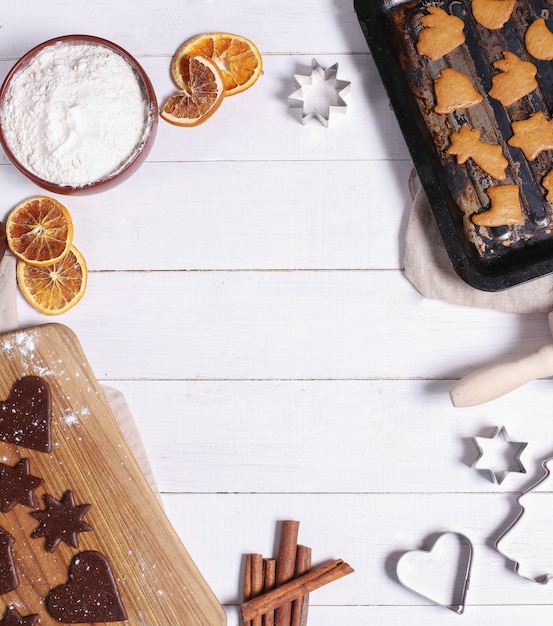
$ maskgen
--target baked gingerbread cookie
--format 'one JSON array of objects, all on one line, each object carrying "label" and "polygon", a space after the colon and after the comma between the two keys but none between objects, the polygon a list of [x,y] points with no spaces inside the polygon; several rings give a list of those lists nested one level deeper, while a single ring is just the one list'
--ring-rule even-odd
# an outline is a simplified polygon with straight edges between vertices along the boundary
[{"label": "baked gingerbread cookie", "polygon": [[434,109],[437,114],[447,114],[459,109],[465,109],[480,103],[483,101],[483,97],[474,87],[468,76],[452,68],[445,68],[439,74],[435,82],[435,86],[436,104]]},{"label": "baked gingerbread cookie", "polygon": [[472,12],[475,19],[479,24],[488,29],[493,30],[499,30],[509,20],[513,11],[516,0],[472,0]]},{"label": "baked gingerbread cookie", "polygon": [[416,46],[417,52],[421,55],[426,56],[432,60],[437,60],[455,49],[465,41],[464,28],[464,23],[462,19],[448,13],[444,10],[435,6],[428,6],[428,13],[421,18],[421,22],[424,28],[420,33]]},{"label": "baked gingerbread cookie", "polygon": [[547,190],[546,199],[549,202],[553,202],[553,169],[551,169],[546,175],[543,179],[542,182],[543,187]]},{"label": "baked gingerbread cookie", "polygon": [[544,18],[540,17],[531,24],[526,31],[525,36],[525,45],[528,52],[537,59],[547,61],[553,60],[553,34],[549,29]]},{"label": "baked gingerbread cookie", "polygon": [[477,129],[470,129],[464,124],[458,132],[451,134],[451,143],[449,147],[446,151],[447,155],[456,155],[458,164],[464,164],[467,160],[472,159],[474,163],[490,176],[498,181],[505,180],[508,161],[503,154],[503,151],[500,145],[487,143],[481,140],[481,132]]},{"label": "baked gingerbread cookie", "polygon": [[503,58],[498,60],[493,63],[493,67],[501,71],[492,78],[492,87],[489,92],[490,96],[500,101],[503,106],[509,106],[521,98],[527,95],[537,88],[538,84],[536,79],[537,69],[533,63],[521,59],[516,55],[509,51],[504,51]]},{"label": "baked gingerbread cookie", "polygon": [[526,119],[518,121],[512,122],[511,126],[514,132],[513,136],[508,140],[508,144],[513,147],[521,149],[528,161],[533,161],[544,151],[549,150],[553,150],[553,120],[548,120],[543,111],[538,111]]},{"label": "baked gingerbread cookie", "polygon": [[517,224],[523,222],[523,214],[520,199],[519,189],[517,185],[512,184],[489,187],[486,191],[491,203],[490,207],[487,211],[473,215],[472,218],[473,223],[478,226],[491,227],[507,226]]}]

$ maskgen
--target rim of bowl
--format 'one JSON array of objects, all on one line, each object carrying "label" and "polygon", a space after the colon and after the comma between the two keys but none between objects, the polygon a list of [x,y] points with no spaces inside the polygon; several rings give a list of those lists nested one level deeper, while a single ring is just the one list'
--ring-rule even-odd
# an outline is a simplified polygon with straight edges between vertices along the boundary
[{"label": "rim of bowl", "polygon": [[[159,112],[157,98],[152,84],[146,72],[137,60],[128,52],[120,46],[111,41],[94,35],[72,34],[52,38],[33,47],[21,57],[11,68],[5,78],[0,88],[0,143],[6,154],[14,166],[22,173],[36,184],[46,190],[63,195],[92,193],[101,191],[121,183],[133,174],[146,158],[152,147],[157,129]],[[132,156],[118,169],[111,174],[97,181],[78,186],[70,185],[61,185],[42,178],[26,168],[16,157],[7,143],[2,128],[2,111],[5,98],[9,90],[13,77],[21,70],[28,65],[35,56],[44,49],[59,43],[78,44],[92,44],[106,47],[121,55],[133,68],[142,82],[148,101],[148,118],[141,143]]]}]

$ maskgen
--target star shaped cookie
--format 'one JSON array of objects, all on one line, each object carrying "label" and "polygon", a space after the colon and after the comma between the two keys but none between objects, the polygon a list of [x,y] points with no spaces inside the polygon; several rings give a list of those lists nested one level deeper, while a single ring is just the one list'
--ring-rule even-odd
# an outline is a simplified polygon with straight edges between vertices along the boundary
[{"label": "star shaped cookie", "polygon": [[78,547],[78,533],[94,530],[91,526],[83,521],[84,516],[90,508],[90,503],[76,506],[72,491],[68,490],[63,495],[60,501],[48,494],[44,494],[45,509],[30,514],[41,523],[32,532],[32,538],[45,537],[45,546],[48,551],[53,552],[61,541],[74,548]]},{"label": "star shaped cookie", "polygon": [[23,458],[13,467],[0,462],[0,512],[6,513],[12,510],[16,504],[20,504],[31,507],[36,507],[36,498],[33,491],[40,486],[43,482],[41,478],[30,474],[30,467],[28,458]]},{"label": "star shaped cookie", "polygon": [[516,121],[511,124],[514,134],[508,141],[509,145],[521,149],[528,160],[533,161],[544,151],[553,149],[553,120],[548,120],[543,111],[537,111],[528,118],[524,120]]}]

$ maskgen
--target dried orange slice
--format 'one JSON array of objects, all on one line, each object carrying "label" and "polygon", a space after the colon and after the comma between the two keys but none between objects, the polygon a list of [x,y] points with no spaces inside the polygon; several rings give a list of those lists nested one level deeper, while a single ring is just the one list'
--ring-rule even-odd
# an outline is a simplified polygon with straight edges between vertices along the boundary
[{"label": "dried orange slice", "polygon": [[184,43],[174,55],[171,68],[172,76],[175,82],[180,88],[184,88],[186,73],[186,57],[200,55],[212,59],[218,66],[221,71],[225,87],[225,95],[230,96],[248,89],[256,82],[262,72],[262,57],[254,43],[244,37],[228,33],[214,32],[196,36]]},{"label": "dried orange slice", "polygon": [[167,121],[180,126],[195,126],[205,121],[218,109],[224,97],[224,86],[222,77],[218,67],[211,59],[199,56],[183,58],[181,64],[182,92],[168,98],[162,107],[160,114]]},{"label": "dried orange slice", "polygon": [[11,211],[6,222],[6,233],[8,246],[13,254],[27,263],[38,266],[48,265],[57,262],[67,253],[71,245],[74,231],[71,217],[67,209],[60,202],[45,196],[36,196],[23,201]]},{"label": "dried orange slice", "polygon": [[23,295],[28,302],[36,309],[46,315],[55,315],[63,313],[79,302],[86,290],[88,271],[83,255],[72,245],[70,250],[60,261],[48,266],[34,266],[20,260],[17,265],[17,281]]}]

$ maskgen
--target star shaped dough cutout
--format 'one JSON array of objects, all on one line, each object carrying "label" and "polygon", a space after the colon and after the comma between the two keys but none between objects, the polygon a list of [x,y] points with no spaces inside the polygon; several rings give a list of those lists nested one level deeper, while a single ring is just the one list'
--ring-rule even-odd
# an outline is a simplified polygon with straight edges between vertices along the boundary
[{"label": "star shaped dough cutout", "polygon": [[22,616],[18,611],[13,605],[9,605],[6,609],[4,616],[2,620],[0,620],[0,626],[34,626],[37,622],[39,618],[37,614],[33,614],[26,616]]},{"label": "star shaped dough cutout", "polygon": [[61,541],[74,548],[78,548],[78,533],[94,530],[91,526],[82,520],[90,508],[90,503],[76,506],[72,491],[68,490],[63,494],[62,499],[58,500],[49,494],[44,494],[45,509],[29,513],[41,523],[31,533],[32,538],[44,537],[46,550],[52,553]]},{"label": "star shaped dough cutout", "polygon": [[13,467],[0,462],[0,512],[6,513],[12,510],[17,503],[31,507],[36,507],[36,498],[33,491],[40,486],[43,482],[41,478],[30,474],[29,459],[23,458]]},{"label": "star shaped dough cutout", "polygon": [[498,484],[502,483],[505,477],[511,472],[525,473],[526,471],[520,460],[520,455],[527,446],[527,442],[514,442],[509,439],[506,429],[502,426],[501,428],[497,428],[491,437],[474,437],[473,440],[479,452],[478,456],[472,468],[488,473],[492,481]]}]

